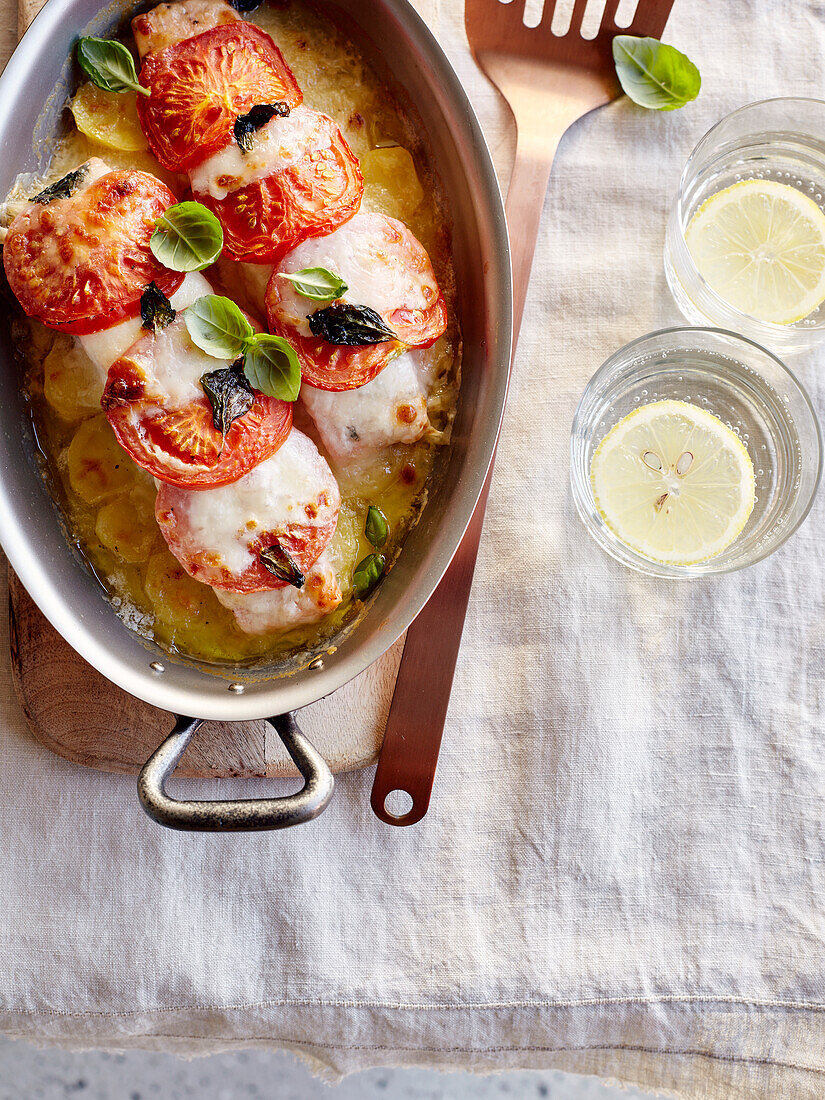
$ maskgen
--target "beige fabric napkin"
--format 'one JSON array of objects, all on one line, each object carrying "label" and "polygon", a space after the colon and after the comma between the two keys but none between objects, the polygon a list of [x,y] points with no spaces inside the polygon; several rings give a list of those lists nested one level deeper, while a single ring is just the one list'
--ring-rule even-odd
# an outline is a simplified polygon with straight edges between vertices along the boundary
[{"label": "beige fabric napkin", "polygon": [[[73,1047],[150,1047],[194,1054],[249,1045],[289,1047],[331,1077],[370,1065],[419,1063],[479,1070],[549,1066],[594,1073],[699,1100],[818,1100],[825,1090],[825,772],[821,730],[825,696],[825,518],[821,499],[802,530],[773,558],[743,574],[676,585],[625,572],[589,541],[574,513],[567,488],[567,437],[575,403],[588,377],[617,345],[650,329],[680,320],[664,284],[661,261],[665,213],[685,157],[698,137],[725,112],[754,98],[782,94],[820,95],[825,39],[823,0],[677,0],[667,37],[694,57],[705,79],[700,100],[680,112],[652,115],[620,101],[580,122],[562,144],[551,181],[512,391],[431,813],[417,828],[397,831],[378,824],[368,808],[371,771],[345,776],[328,811],[313,824],[282,834],[224,837],[165,833],[141,815],[130,779],[90,773],[54,758],[29,739],[12,694],[0,638],[0,1027],[5,1033]],[[469,58],[458,0],[416,0],[470,90],[502,169],[513,143],[505,109]],[[820,410],[825,408],[821,353],[794,362]],[[263,792],[270,783],[182,783],[203,795]]]}]

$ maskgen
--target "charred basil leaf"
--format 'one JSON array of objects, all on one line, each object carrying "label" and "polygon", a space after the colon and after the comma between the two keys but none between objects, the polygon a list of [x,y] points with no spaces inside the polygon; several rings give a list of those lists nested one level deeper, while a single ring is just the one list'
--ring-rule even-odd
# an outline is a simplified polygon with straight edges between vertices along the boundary
[{"label": "charred basil leaf", "polygon": [[185,272],[201,270],[212,264],[219,256],[223,246],[223,232],[220,222],[214,214],[199,202],[187,201],[170,206],[155,222],[155,228],[150,240],[150,248],[156,259],[170,269]]},{"label": "charred basil leaf", "polygon": [[56,199],[68,198],[75,193],[88,172],[88,166],[84,164],[73,170],[32,197],[30,201],[40,204],[47,204]]},{"label": "charred basil leaf", "polygon": [[95,85],[105,90],[120,93],[132,90],[147,96],[151,93],[139,83],[133,58],[130,52],[122,43],[112,40],[87,36],[80,38],[77,48],[77,59],[81,68]]},{"label": "charred basil leaf", "polygon": [[256,131],[269,122],[273,116],[286,117],[290,114],[290,106],[285,102],[280,101],[272,104],[262,104],[253,106],[249,112],[237,117],[233,129],[235,140],[243,153],[250,152],[253,146],[252,135]]},{"label": "charred basil leaf", "polygon": [[213,410],[213,422],[215,429],[225,436],[234,421],[247,413],[254,403],[254,392],[244,373],[242,359],[228,367],[206,373],[199,379]]},{"label": "charred basil leaf", "polygon": [[370,345],[396,339],[396,334],[376,311],[366,306],[344,303],[338,303],[317,311],[307,317],[310,330],[314,336],[323,338],[332,345],[359,346]]},{"label": "charred basil leaf", "polygon": [[231,6],[238,12],[243,14],[251,12],[255,10],[259,7],[262,0],[230,0]]},{"label": "charred basil leaf", "polygon": [[153,280],[143,291],[140,301],[140,313],[143,328],[153,331],[164,328],[175,320],[176,312],[169,300]]},{"label": "charred basil leaf", "polygon": [[206,295],[193,303],[182,315],[192,342],[207,354],[219,359],[239,359],[235,366],[242,364],[248,384],[266,395],[280,400],[293,401],[297,398],[301,382],[300,366],[294,349],[285,339],[268,333],[256,333],[238,306],[228,298],[216,295]]},{"label": "charred basil leaf", "polygon": [[385,544],[389,533],[389,525],[385,515],[377,506],[369,506],[365,527],[365,534],[369,542],[375,547],[379,549]]},{"label": "charred basil leaf", "polygon": [[370,554],[358,563],[353,574],[353,591],[357,597],[363,599],[375,586],[381,578],[384,572],[386,563],[383,554]]},{"label": "charred basil leaf", "polygon": [[279,543],[275,542],[272,546],[260,551],[259,556],[261,563],[265,568],[279,579],[297,588],[304,587],[305,577],[291,556]]},{"label": "charred basil leaf", "polygon": [[348,288],[347,284],[336,274],[322,267],[304,269],[293,274],[280,272],[280,277],[286,279],[291,282],[297,292],[303,296],[318,301],[333,301],[343,296]]}]

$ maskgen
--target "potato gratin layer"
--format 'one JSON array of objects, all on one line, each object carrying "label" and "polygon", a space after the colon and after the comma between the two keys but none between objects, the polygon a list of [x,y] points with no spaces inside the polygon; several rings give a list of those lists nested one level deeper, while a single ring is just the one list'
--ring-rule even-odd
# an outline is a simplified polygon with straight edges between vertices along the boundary
[{"label": "potato gratin layer", "polygon": [[[357,48],[308,4],[293,2],[240,14],[221,0],[179,0],[135,18],[130,46],[145,94],[81,83],[70,105],[76,125],[56,149],[47,180],[20,179],[4,207],[4,262],[9,282],[27,316],[12,319],[46,478],[64,516],[68,535],[93,570],[123,621],[142,636],[186,657],[217,663],[253,663],[314,649],[359,614],[370,591],[355,568],[374,553],[390,568],[423,505],[437,447],[447,442],[458,388],[459,348],[448,240],[435,180],[428,170],[422,138]],[[191,318],[214,295],[227,297],[243,311],[245,333],[273,332],[293,348],[303,381],[297,402],[268,389],[244,352],[205,350]],[[184,200],[197,201],[220,221],[224,251],[213,265],[185,272],[154,257],[148,243],[160,214]],[[319,269],[335,275],[346,288],[336,300],[311,300],[291,277]],[[60,180],[56,194],[42,190]]]}]

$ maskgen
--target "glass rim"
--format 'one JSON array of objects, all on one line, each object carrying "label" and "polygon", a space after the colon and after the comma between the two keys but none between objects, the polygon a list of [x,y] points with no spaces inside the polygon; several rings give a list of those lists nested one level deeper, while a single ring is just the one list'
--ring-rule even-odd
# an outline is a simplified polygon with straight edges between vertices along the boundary
[{"label": "glass rim", "polygon": [[793,524],[786,528],[774,542],[746,562],[733,563],[720,568],[689,571],[692,567],[676,566],[646,558],[617,540],[625,552],[633,555],[636,561],[617,558],[599,537],[595,538],[599,546],[623,565],[649,576],[675,580],[693,580],[705,577],[726,575],[759,563],[769,557],[793,536],[808,516],[817,497],[823,474],[823,435],[820,421],[807,389],[792,370],[773,352],[756,341],[734,331],[712,326],[683,325],[666,327],[649,332],[626,343],[609,355],[588,381],[577,404],[571,427],[570,440],[570,478],[573,500],[580,518],[590,534],[595,537],[591,516],[585,513],[578,483],[574,475],[576,436],[583,404],[597,381],[604,376],[617,360],[643,345],[654,340],[681,334],[695,333],[723,337],[748,346],[768,357],[788,379],[801,397],[814,427],[817,458],[815,475],[806,504]]},{"label": "glass rim", "polygon": [[825,108],[825,99],[819,99],[814,97],[794,96],[776,96],[747,103],[729,112],[713,124],[698,140],[688,156],[680,176],[679,189],[679,198],[684,187],[688,169],[691,165],[700,147],[719,129],[731,120],[752,110],[779,103],[789,103],[812,104]]},{"label": "glass rim", "polygon": [[[672,215],[678,224],[678,232],[671,234],[670,247],[678,251],[680,262],[690,267],[692,273],[719,312],[731,314],[737,311],[709,283],[694,262],[687,245],[685,237],[686,225],[682,210],[682,202],[690,172],[694,167],[698,154],[720,128],[739,116],[754,110],[779,103],[816,105],[825,109],[825,99],[800,96],[776,96],[744,104],[725,115],[711,126],[695,144],[686,160],[681,173],[677,192],[672,208]],[[791,331],[805,332],[809,330],[762,320],[749,314],[742,314],[763,340],[769,342]]]}]

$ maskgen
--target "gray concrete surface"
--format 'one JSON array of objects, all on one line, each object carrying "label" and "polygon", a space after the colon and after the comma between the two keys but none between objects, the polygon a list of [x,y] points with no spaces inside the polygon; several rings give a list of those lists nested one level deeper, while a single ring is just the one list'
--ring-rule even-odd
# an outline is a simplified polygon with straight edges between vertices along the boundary
[{"label": "gray concrete surface", "polygon": [[136,1052],[117,1054],[90,1052],[80,1054],[38,1049],[22,1042],[0,1039],[0,1100],[210,1100],[446,1100],[628,1100],[650,1100],[649,1094],[605,1086],[594,1078],[573,1077],[559,1072],[516,1072],[481,1078],[466,1074],[442,1074],[434,1071],[413,1069],[385,1069],[368,1071],[345,1079],[339,1086],[330,1087],[313,1078],[305,1067],[288,1054],[253,1051],[214,1056],[187,1062],[170,1055]]}]

